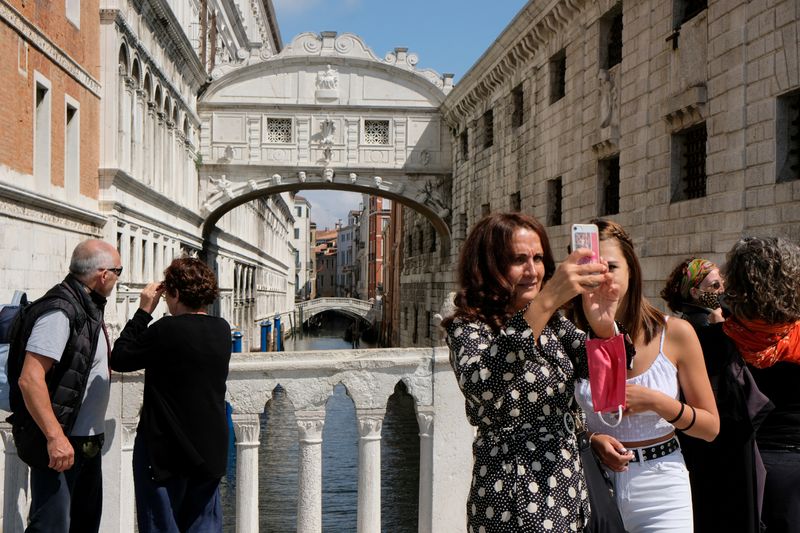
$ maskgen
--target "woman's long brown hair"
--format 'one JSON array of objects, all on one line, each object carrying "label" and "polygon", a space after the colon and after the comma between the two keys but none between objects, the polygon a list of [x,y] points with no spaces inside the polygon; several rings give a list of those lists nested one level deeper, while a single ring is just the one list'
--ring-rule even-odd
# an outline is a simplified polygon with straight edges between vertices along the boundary
[{"label": "woman's long brown hair", "polygon": [[456,317],[483,322],[492,328],[497,333],[513,313],[508,310],[512,300],[515,286],[506,276],[514,256],[512,244],[514,234],[518,229],[527,228],[536,233],[541,241],[545,269],[544,282],[551,278],[555,270],[555,264],[548,238],[543,225],[534,217],[518,213],[494,213],[486,216],[479,220],[470,232],[462,246],[458,268],[458,274],[460,289],[457,293],[454,302],[456,309],[454,315],[444,319],[442,325],[446,328]]}]

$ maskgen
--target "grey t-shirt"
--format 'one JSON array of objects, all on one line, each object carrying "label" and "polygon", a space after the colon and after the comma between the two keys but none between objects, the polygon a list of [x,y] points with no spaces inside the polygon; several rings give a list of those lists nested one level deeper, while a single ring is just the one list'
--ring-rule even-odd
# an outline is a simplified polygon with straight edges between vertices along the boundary
[{"label": "grey t-shirt", "polygon": [[[105,334],[101,330],[93,362],[77,419],[71,431],[71,436],[85,436],[103,433],[106,410],[109,401],[110,383],[108,360],[108,344]],[[54,310],[39,317],[33,328],[26,347],[27,351],[59,361],[62,356],[70,335],[69,322],[67,315],[63,311]]]}]

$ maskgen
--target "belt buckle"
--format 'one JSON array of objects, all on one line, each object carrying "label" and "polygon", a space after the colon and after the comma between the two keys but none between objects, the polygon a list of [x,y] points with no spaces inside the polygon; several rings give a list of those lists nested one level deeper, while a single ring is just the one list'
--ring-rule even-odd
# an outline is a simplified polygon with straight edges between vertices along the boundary
[{"label": "belt buckle", "polygon": [[81,443],[81,451],[85,458],[91,459],[95,457],[99,453],[100,449],[99,443],[93,440],[87,440]]}]

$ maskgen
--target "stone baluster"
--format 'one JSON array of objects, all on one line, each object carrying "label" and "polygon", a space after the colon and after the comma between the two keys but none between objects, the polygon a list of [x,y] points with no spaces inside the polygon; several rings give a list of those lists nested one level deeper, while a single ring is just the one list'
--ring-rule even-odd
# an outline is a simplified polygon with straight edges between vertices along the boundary
[{"label": "stone baluster", "polygon": [[433,428],[434,416],[432,407],[427,410],[420,409],[417,414],[417,418],[419,426],[420,448],[418,510],[418,533],[432,533],[433,468]]},{"label": "stone baluster", "polygon": [[298,426],[299,452],[298,497],[297,520],[297,533],[320,533],[322,529],[322,437],[325,415],[325,411],[306,411],[296,413]]},{"label": "stone baluster", "polygon": [[0,431],[4,445],[5,459],[5,467],[3,489],[3,500],[2,531],[6,533],[22,533],[26,525],[29,506],[28,487],[28,466],[20,460],[17,454],[17,450],[13,440],[11,428],[4,424]]},{"label": "stone baluster", "polygon": [[232,418],[236,441],[236,454],[237,458],[236,471],[236,533],[257,533],[259,525],[258,490],[258,453],[260,426],[259,414],[233,414]]},{"label": "stone baluster", "polygon": [[121,422],[121,451],[119,464],[121,465],[119,494],[123,496],[120,503],[120,531],[134,531],[135,525],[135,499],[128,496],[135,494],[134,489],[134,483],[133,470],[130,466],[133,461],[133,451],[135,439],[137,433],[138,419],[123,418]]},{"label": "stone baluster", "polygon": [[381,530],[381,450],[380,446],[382,423],[385,412],[383,409],[357,409],[359,433],[358,501],[357,518],[357,533],[371,533]]}]

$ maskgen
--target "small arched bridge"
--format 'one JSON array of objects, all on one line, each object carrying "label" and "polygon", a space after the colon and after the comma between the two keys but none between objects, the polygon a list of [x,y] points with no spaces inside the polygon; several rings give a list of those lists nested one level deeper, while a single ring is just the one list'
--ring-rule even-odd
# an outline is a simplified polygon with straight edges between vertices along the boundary
[{"label": "small arched bridge", "polygon": [[324,297],[301,302],[296,305],[302,323],[303,322],[316,315],[323,312],[332,310],[337,311],[350,316],[360,318],[372,324],[381,319],[381,304],[380,300],[374,301],[367,301],[353,298],[335,297]]}]

